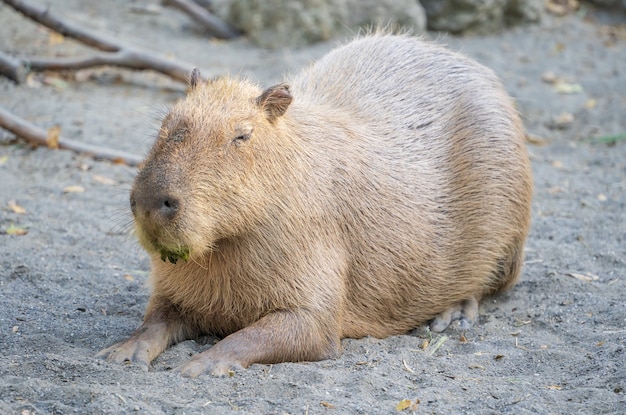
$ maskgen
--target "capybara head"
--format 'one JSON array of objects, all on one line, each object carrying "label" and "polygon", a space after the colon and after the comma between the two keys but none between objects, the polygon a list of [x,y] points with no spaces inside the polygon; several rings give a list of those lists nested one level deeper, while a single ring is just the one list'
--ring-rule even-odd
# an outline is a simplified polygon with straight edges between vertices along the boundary
[{"label": "capybara head", "polygon": [[157,138],[134,182],[130,197],[130,203],[139,240],[148,252],[161,255],[162,259],[174,263],[178,260],[201,255],[213,249],[220,239],[240,234],[257,219],[268,199],[268,186],[272,186],[271,180],[272,152],[283,138],[276,132],[292,99],[287,85],[280,84],[263,91],[252,83],[223,78],[207,82],[201,81],[198,71],[194,70],[191,77],[190,90],[186,98],[175,105],[165,117]]}]

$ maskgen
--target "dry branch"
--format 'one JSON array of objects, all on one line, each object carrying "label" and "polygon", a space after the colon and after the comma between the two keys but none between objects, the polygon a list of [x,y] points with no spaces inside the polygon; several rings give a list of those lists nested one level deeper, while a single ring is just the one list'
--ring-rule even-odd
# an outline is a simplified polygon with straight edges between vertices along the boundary
[{"label": "dry branch", "polygon": [[201,25],[212,35],[217,38],[224,39],[230,39],[238,36],[239,32],[229,24],[220,19],[206,9],[192,1],[188,0],[163,0],[162,4],[176,8],[184,12]]},{"label": "dry branch", "polygon": [[51,13],[49,9],[30,4],[24,1],[16,0],[2,0],[2,1],[27,17],[67,37],[71,37],[85,44],[104,51],[114,52],[121,49],[120,45],[116,42],[98,34],[92,33],[76,25],[63,21],[58,17]]},{"label": "dry branch", "polygon": [[28,71],[24,65],[23,61],[5,54],[0,50],[0,73],[17,83],[22,83],[25,79]]},{"label": "dry branch", "polygon": [[[74,140],[59,138],[57,143],[59,148],[70,150],[82,154],[88,154],[97,159],[104,159],[119,163],[124,163],[131,166],[136,166],[143,161],[141,157],[136,155],[79,142]],[[0,127],[5,129],[35,145],[49,147],[47,131],[36,126],[0,107]]]},{"label": "dry branch", "polygon": [[[166,75],[185,83],[194,66],[183,61],[166,59],[153,53],[128,46],[122,43],[88,31],[75,25],[63,21],[47,9],[18,0],[0,0],[33,20],[67,37],[73,38],[88,45],[109,53],[103,53],[81,58],[37,59],[38,58],[24,59],[11,58],[13,62],[4,59],[4,54],[0,56],[0,73],[18,82],[21,78],[16,76],[15,69],[21,66],[26,75],[27,70],[73,70],[106,65],[116,66],[140,70],[150,69]],[[10,62],[6,66],[5,62]]]}]

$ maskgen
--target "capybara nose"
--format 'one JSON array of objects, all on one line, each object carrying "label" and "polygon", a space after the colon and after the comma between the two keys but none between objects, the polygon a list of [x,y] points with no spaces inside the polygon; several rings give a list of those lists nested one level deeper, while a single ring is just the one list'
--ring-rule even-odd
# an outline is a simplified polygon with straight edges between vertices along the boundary
[{"label": "capybara nose", "polygon": [[170,196],[160,198],[156,205],[158,206],[157,210],[160,215],[167,219],[171,219],[175,215],[179,208],[179,202],[177,198]]},{"label": "capybara nose", "polygon": [[172,195],[152,194],[132,194],[130,200],[131,209],[134,215],[141,214],[141,215],[158,217],[169,220],[173,218],[179,209],[180,205],[180,202],[178,198]]}]

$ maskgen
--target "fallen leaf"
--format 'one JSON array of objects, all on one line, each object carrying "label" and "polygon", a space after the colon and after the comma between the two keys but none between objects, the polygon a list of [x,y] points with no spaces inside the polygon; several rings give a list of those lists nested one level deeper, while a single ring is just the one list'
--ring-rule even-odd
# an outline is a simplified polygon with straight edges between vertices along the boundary
[{"label": "fallen leaf", "polygon": [[531,144],[538,145],[542,146],[547,144],[547,140],[541,137],[534,135],[530,134],[526,134],[526,141]]},{"label": "fallen leaf", "polygon": [[68,186],[63,189],[63,193],[80,193],[85,191],[85,188],[79,185],[71,185],[73,186]]},{"label": "fallen leaf", "polygon": [[494,359],[495,360],[500,360],[504,358],[504,355],[499,354],[495,356]]},{"label": "fallen leaf", "polygon": [[429,347],[429,342],[428,340],[424,340],[421,345],[422,350],[424,350]]},{"label": "fallen leaf", "polygon": [[561,161],[557,160],[556,160],[552,162],[552,166],[556,168],[563,168],[563,163]]},{"label": "fallen leaf", "polygon": [[43,78],[43,83],[45,84],[53,87],[57,90],[61,91],[67,89],[68,85],[68,82],[58,77],[48,75]]},{"label": "fallen leaf", "polygon": [[132,275],[128,274],[125,274],[123,278],[128,281],[134,281],[134,277]]},{"label": "fallen leaf", "polygon": [[59,147],[59,143],[58,145],[61,129],[59,125],[54,125],[47,130],[47,134],[46,143],[47,147],[53,149],[58,149]]},{"label": "fallen leaf", "polygon": [[550,385],[549,384],[548,389],[555,390],[562,390],[562,387],[558,385]]},{"label": "fallen leaf", "polygon": [[8,161],[9,157],[8,155],[4,155],[0,157],[0,165],[3,165]]},{"label": "fallen leaf", "polygon": [[559,93],[562,94],[575,94],[583,92],[583,88],[580,84],[574,83],[570,83],[563,81],[557,81],[554,85],[555,90]]},{"label": "fallen leaf", "polygon": [[570,276],[582,281],[587,282],[597,281],[599,278],[599,276],[587,273],[587,275],[585,275],[577,273],[567,273],[566,275]]},{"label": "fallen leaf", "polygon": [[61,34],[57,32],[50,32],[48,42],[49,45],[57,45],[63,43],[65,39],[65,37]]},{"label": "fallen leaf", "polygon": [[545,0],[545,9],[550,13],[557,16],[564,16],[574,11],[578,10],[579,6],[579,0]]},{"label": "fallen leaf", "polygon": [[597,199],[602,202],[607,201],[607,196],[601,193],[599,195],[598,193]]},{"label": "fallen leaf", "polygon": [[15,213],[20,214],[25,214],[26,212],[26,210],[21,206],[17,204],[15,200],[10,200],[7,205],[8,208]]},{"label": "fallen leaf", "polygon": [[585,108],[590,109],[592,109],[596,107],[597,105],[597,101],[594,99],[588,99],[585,104]]},{"label": "fallen leaf", "polygon": [[403,411],[407,409],[411,410],[412,411],[416,411],[420,402],[419,398],[414,400],[416,401],[413,401],[409,399],[405,399],[401,401],[396,405],[396,410],[399,411]]},{"label": "fallen leaf", "polygon": [[28,232],[27,230],[23,228],[17,227],[12,224],[6,229],[5,233],[8,235],[22,236],[27,234]]},{"label": "fallen leaf", "polygon": [[322,401],[321,400],[320,405],[326,407],[324,408],[334,409],[335,407],[334,405],[324,401]]},{"label": "fallen leaf", "polygon": [[601,341],[596,344],[597,347],[601,347],[603,346],[605,342],[603,341]]},{"label": "fallen leaf", "polygon": [[552,128],[563,129],[569,128],[575,119],[573,114],[566,112],[564,112],[559,115],[552,118],[548,126],[548,127]]},{"label": "fallen leaf", "polygon": [[19,326],[15,325],[17,326],[13,326],[12,328],[12,332],[14,333],[17,333],[19,329]]},{"label": "fallen leaf", "polygon": [[487,369],[483,366],[478,364],[470,364],[468,367],[471,369],[479,369],[484,370]]},{"label": "fallen leaf", "polygon": [[106,185],[111,185],[111,186],[116,184],[116,181],[112,179],[105,176],[99,175],[93,175],[93,180],[99,183]]},{"label": "fallen leaf", "polygon": [[27,75],[26,80],[26,85],[31,88],[41,88],[42,84],[34,72],[32,72]]}]

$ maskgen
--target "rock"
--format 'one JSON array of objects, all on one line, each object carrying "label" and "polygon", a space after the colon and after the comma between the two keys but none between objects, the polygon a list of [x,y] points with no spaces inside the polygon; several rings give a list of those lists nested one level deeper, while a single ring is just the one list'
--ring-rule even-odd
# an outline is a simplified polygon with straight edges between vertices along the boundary
[{"label": "rock", "polygon": [[246,34],[252,42],[266,48],[276,48],[290,46],[301,46],[331,39],[340,35],[357,32],[361,29],[379,25],[407,29],[415,33],[420,33],[426,30],[426,15],[418,0],[303,0],[299,1],[285,0],[216,0],[214,6],[214,11],[218,16]]},{"label": "rock", "polygon": [[503,28],[520,23],[539,21],[544,11],[544,0],[420,0],[426,12],[428,23],[428,30],[447,31],[454,33],[458,33],[470,31],[480,33],[487,33],[497,31]]}]

